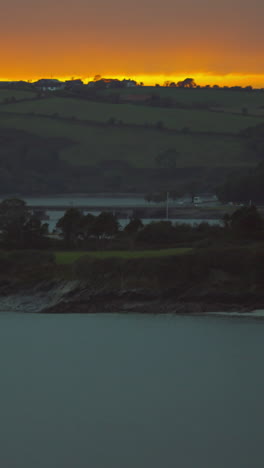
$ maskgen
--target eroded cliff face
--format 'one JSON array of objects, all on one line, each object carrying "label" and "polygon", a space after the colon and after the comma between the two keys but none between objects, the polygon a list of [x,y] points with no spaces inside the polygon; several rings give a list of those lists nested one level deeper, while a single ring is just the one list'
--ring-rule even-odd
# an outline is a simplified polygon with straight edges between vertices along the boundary
[{"label": "eroded cliff face", "polygon": [[111,313],[175,314],[191,314],[228,311],[235,312],[245,312],[264,308],[264,293],[260,291],[252,291],[246,290],[242,292],[237,282],[236,287],[230,288],[225,286],[228,279],[226,275],[221,275],[220,283],[218,274],[218,279],[202,284],[193,284],[189,287],[164,288],[160,289],[154,288],[135,288],[125,289],[109,288],[107,282],[102,283],[100,287],[95,287],[87,282],[79,280],[58,280],[37,282],[34,286],[16,289],[15,285],[8,284],[8,290],[1,288],[0,305],[0,312],[28,313],[70,314]]},{"label": "eroded cliff face", "polygon": [[67,268],[45,261],[42,267],[33,255],[34,262],[30,259],[26,270],[24,256],[20,264],[15,257],[8,271],[3,269],[0,279],[0,312],[63,313],[195,313],[233,311],[246,311],[264,308],[264,254],[254,252],[253,249],[233,249],[198,250],[193,253],[172,257],[131,259],[127,260],[115,258],[101,260],[84,258]]},{"label": "eroded cliff face", "polygon": [[23,287],[15,283],[10,282],[0,289],[0,312],[20,312],[35,313],[44,311],[56,306],[62,301],[66,301],[68,296],[70,296],[72,292],[77,292],[80,285],[80,281],[67,281],[60,280],[56,281],[42,281],[28,287],[27,286]]}]

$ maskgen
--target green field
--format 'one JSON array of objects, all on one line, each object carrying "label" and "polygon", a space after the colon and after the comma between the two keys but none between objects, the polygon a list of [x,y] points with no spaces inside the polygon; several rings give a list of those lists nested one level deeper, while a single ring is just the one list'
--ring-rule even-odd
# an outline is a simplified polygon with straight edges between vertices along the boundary
[{"label": "green field", "polygon": [[[5,104],[1,103],[1,99],[13,96],[18,99],[34,96],[34,91],[0,90],[0,123],[0,127],[19,130],[48,139],[53,138],[60,141],[58,148],[61,159],[76,165],[95,166],[102,176],[102,188],[106,177],[121,177],[123,186],[133,187],[137,185],[133,171],[128,177],[129,168],[158,169],[157,156],[171,148],[177,153],[174,163],[175,170],[184,168],[191,173],[196,168],[223,168],[223,171],[256,166],[261,160],[253,144],[240,136],[239,132],[245,128],[255,126],[264,122],[264,92],[222,90],[136,87],[129,89],[102,90],[100,94],[117,93],[126,96],[137,94],[158,94],[162,97],[173,97],[174,101],[189,106],[200,104],[210,106],[208,110],[193,108],[188,109],[156,107],[139,104],[132,104],[122,101],[118,104],[68,97],[60,97],[50,94],[40,99]],[[256,116],[242,115],[242,108],[247,108]],[[126,163],[118,173],[116,161]],[[157,122],[162,122],[165,129],[161,130],[157,126]],[[224,112],[216,112],[211,109],[224,109]],[[211,185],[211,177],[209,173],[207,183]],[[151,173],[148,184],[152,186]],[[115,118],[115,124],[109,122]],[[143,179],[146,174],[142,172]]]},{"label": "green field", "polygon": [[[234,110],[240,112],[243,107],[247,107],[249,111],[253,113],[264,105],[264,91],[236,91],[221,89],[216,90],[210,89],[185,89],[165,87],[135,87],[137,88],[121,89],[109,89],[103,92],[109,94],[119,92],[122,96],[137,94],[150,95],[154,94],[159,95],[162,97],[169,97],[180,103],[187,105],[200,104],[205,104],[211,107],[220,107],[230,111]],[[262,109],[262,113],[264,114],[264,109]]]},{"label": "green field", "polygon": [[84,251],[80,252],[74,251],[60,252],[56,252],[55,255],[57,264],[71,264],[80,258],[85,256],[88,257],[101,259],[112,258],[122,258],[126,259],[133,258],[149,258],[169,256],[184,254],[191,251],[191,248],[172,248],[168,249],[154,250],[130,251],[98,251],[90,252]]},{"label": "green field", "polygon": [[240,114],[235,115],[230,113],[220,113],[207,110],[191,110],[172,108],[160,108],[141,105],[127,104],[117,104],[87,101],[78,99],[51,97],[50,98],[11,104],[5,107],[4,111],[7,112],[23,114],[33,113],[50,116],[57,115],[64,118],[69,118],[74,117],[81,120],[92,120],[100,122],[106,122],[113,118],[118,121],[121,121],[127,124],[135,124],[142,125],[149,124],[154,125],[161,121],[166,128],[180,130],[187,127],[192,131],[203,132],[215,132],[219,133],[224,132],[237,133],[241,130],[251,126],[255,126],[262,121],[259,117],[244,116]]},{"label": "green field", "polygon": [[149,167],[156,167],[155,157],[161,152],[173,147],[178,153],[177,167],[188,167],[199,166],[216,167],[223,166],[232,167],[257,165],[258,159],[254,152],[246,148],[244,140],[240,138],[236,138],[211,135],[201,135],[175,134],[153,129],[104,126],[106,127],[87,125],[80,122],[65,121],[51,118],[15,114],[3,112],[3,108],[10,107],[6,105],[0,109],[0,127],[20,129],[46,138],[62,138],[72,140],[76,144],[70,145],[61,151],[62,158],[76,164],[94,165],[102,161],[113,160],[120,160],[128,162],[134,167],[144,168]]},{"label": "green field", "polygon": [[2,89],[0,89],[0,104],[4,102],[7,99],[14,98],[17,100],[29,99],[33,98],[36,94],[36,92],[35,91],[25,90]]}]

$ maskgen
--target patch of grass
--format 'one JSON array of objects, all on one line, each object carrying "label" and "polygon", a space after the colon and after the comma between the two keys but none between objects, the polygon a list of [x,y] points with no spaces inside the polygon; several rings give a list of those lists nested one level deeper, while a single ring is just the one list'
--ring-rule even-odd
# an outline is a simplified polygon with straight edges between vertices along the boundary
[{"label": "patch of grass", "polygon": [[130,251],[96,251],[92,252],[86,251],[79,252],[75,251],[71,251],[55,252],[56,263],[62,265],[66,264],[70,264],[74,262],[80,258],[85,256],[93,258],[105,259],[108,258],[122,258],[126,259],[133,258],[150,258],[170,256],[184,254],[191,251],[191,248],[172,248],[168,249],[154,250]]},{"label": "patch of grass", "polygon": [[99,102],[94,102],[78,99],[51,97],[50,98],[11,104],[6,109],[7,112],[11,112],[25,114],[33,112],[37,114],[47,115],[51,115],[57,114],[62,117],[66,118],[74,117],[81,120],[92,120],[106,123],[109,119],[114,118],[128,124],[136,124],[140,125],[149,124],[154,125],[159,121],[163,122],[164,126],[170,129],[177,129],[188,128],[193,131],[204,132],[226,132],[237,133],[241,130],[260,123],[260,119],[254,117],[224,113],[211,112],[207,110],[200,110],[169,108],[160,108],[141,105],[125,104],[115,104]]},{"label": "patch of grass", "polygon": [[33,98],[36,94],[36,92],[35,91],[25,90],[2,89],[0,89],[0,104],[4,102],[6,100],[4,99],[9,99],[13,97],[17,100],[29,99]]},{"label": "patch of grass", "polygon": [[121,89],[109,89],[103,92],[108,94],[112,93],[116,94],[117,92],[123,95],[141,94],[146,95],[150,95],[154,94],[164,98],[165,97],[171,97],[176,101],[185,105],[202,104],[206,104],[212,107],[222,107],[231,111],[235,109],[240,111],[244,106],[251,110],[259,108],[260,106],[264,106],[264,91],[253,91],[236,90],[236,91],[221,89],[186,89],[163,87],[135,87],[137,88]]},{"label": "patch of grass", "polygon": [[[111,160],[120,160],[139,168],[151,168],[157,167],[155,159],[160,152],[172,147],[178,152],[177,167],[230,167],[253,166],[259,162],[255,153],[247,148],[243,139],[222,136],[175,134],[153,129],[117,127],[110,126],[102,127],[91,126],[78,122],[65,121],[49,118],[25,115],[20,115],[4,112],[0,112],[0,123],[1,127],[20,129],[48,138],[65,138],[77,143],[61,150],[60,154],[62,158],[74,164],[94,165],[102,161]],[[1,110],[5,109],[9,106],[2,106]]]}]

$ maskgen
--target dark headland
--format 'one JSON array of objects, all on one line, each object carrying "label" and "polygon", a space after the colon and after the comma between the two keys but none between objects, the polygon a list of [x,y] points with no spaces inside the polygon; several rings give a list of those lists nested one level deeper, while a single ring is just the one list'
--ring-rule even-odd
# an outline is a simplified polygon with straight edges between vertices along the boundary
[{"label": "dark headland", "polygon": [[118,258],[94,259],[86,255],[70,265],[57,266],[53,254],[32,251],[14,253],[1,258],[0,302],[2,311],[53,313],[106,313],[187,314],[230,311],[239,312],[246,312],[264,308],[264,290],[263,286],[264,270],[264,249],[256,250],[249,248],[223,248],[219,249],[209,248],[192,251],[181,255],[158,258],[145,258],[123,259]]}]

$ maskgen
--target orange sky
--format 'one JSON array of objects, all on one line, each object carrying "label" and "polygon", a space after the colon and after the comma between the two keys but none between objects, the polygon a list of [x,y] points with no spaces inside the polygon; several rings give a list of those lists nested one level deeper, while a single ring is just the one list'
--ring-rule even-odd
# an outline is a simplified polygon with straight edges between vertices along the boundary
[{"label": "orange sky", "polygon": [[86,0],[62,0],[56,4],[51,0],[3,0],[5,5],[1,6],[0,51],[1,68],[0,79],[36,79],[42,77],[92,77],[96,74],[134,78],[147,84],[163,83],[166,79],[177,80],[189,76],[194,77],[199,84],[253,85],[257,87],[264,87],[263,19],[264,15],[264,0],[190,0],[186,2],[176,0],[101,0],[97,3]]}]

